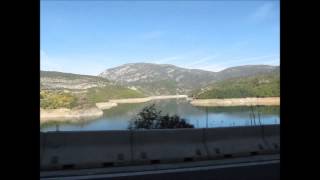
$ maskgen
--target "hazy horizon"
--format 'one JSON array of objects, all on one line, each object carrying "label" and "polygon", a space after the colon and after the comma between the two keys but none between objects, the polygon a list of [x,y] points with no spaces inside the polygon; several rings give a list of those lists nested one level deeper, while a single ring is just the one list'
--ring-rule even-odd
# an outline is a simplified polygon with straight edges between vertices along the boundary
[{"label": "hazy horizon", "polygon": [[55,71],[88,75],[97,75],[106,69],[129,63],[140,63],[171,64],[179,67],[191,69],[198,69],[217,72],[230,67],[246,65],[268,65],[279,66],[280,44],[279,1],[202,1],[198,2],[186,1],[174,1],[170,2],[162,1],[127,1],[123,2],[105,1],[41,1],[41,18],[40,23],[41,31],[40,62],[42,71]]}]

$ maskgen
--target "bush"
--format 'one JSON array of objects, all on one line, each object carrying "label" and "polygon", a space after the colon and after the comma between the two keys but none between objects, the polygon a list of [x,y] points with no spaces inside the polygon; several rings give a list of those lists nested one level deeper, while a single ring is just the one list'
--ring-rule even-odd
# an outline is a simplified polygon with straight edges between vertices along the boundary
[{"label": "bush", "polygon": [[155,104],[151,105],[143,108],[141,112],[138,113],[136,117],[132,119],[129,125],[129,129],[165,129],[186,128],[194,128],[194,126],[193,125],[188,123],[185,119],[183,119],[176,115],[172,116],[166,115],[161,115],[161,111],[159,111],[155,108]]},{"label": "bush", "polygon": [[194,126],[188,123],[185,119],[181,119],[178,115],[170,116],[168,114],[164,116],[163,115],[160,119],[157,127],[159,129],[163,129],[167,128],[171,129],[182,128],[194,128]]},{"label": "bush", "polygon": [[77,98],[69,93],[49,91],[41,91],[40,94],[40,107],[43,108],[47,109],[66,108],[72,108],[76,106],[77,106]]}]

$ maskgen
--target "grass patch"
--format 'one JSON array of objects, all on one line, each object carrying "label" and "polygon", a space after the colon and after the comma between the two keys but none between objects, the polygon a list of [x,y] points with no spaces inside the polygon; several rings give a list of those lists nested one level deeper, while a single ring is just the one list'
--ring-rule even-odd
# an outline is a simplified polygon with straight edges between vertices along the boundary
[{"label": "grass patch", "polygon": [[140,98],[145,97],[141,92],[127,88],[120,86],[115,85],[113,86],[97,87],[88,89],[86,96],[88,100],[88,103],[104,102],[109,100],[112,99],[132,98]]}]

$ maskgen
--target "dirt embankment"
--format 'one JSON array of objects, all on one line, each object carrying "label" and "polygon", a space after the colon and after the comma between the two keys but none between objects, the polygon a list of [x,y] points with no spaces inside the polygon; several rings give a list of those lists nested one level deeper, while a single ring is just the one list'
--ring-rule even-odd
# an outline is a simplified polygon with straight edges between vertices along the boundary
[{"label": "dirt embankment", "polygon": [[241,98],[221,99],[195,99],[190,102],[193,106],[208,106],[212,107],[219,106],[255,106],[259,105],[268,106],[279,106],[280,104],[280,97],[267,97],[265,98]]},{"label": "dirt embankment", "polygon": [[102,110],[109,109],[118,105],[117,103],[113,102],[102,102],[100,103],[96,103],[96,106],[100,109]]},{"label": "dirt embankment", "polygon": [[114,103],[120,103],[118,104],[125,103],[140,103],[147,102],[152,100],[163,99],[173,99],[182,98],[186,98],[189,96],[185,95],[165,95],[163,96],[152,96],[144,98],[135,98],[121,99],[117,99],[109,100],[109,102]]},{"label": "dirt embankment", "polygon": [[76,121],[84,119],[93,119],[101,117],[103,115],[103,111],[100,109],[96,107],[90,107],[92,108],[80,109],[69,109],[65,108],[53,109],[40,109],[40,122],[43,123],[51,121]]}]

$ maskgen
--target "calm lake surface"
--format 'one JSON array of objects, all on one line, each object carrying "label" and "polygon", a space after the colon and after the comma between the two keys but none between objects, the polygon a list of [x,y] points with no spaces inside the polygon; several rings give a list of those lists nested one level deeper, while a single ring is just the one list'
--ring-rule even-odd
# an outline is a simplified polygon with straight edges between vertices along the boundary
[{"label": "calm lake surface", "polygon": [[[162,111],[163,115],[168,113],[168,114],[172,115],[176,114],[185,119],[197,128],[203,128],[207,126],[212,127],[246,126],[254,125],[253,118],[249,118],[252,113],[250,107],[198,107],[192,106],[186,99],[172,99],[170,100],[156,100],[145,103],[129,104],[121,104],[108,110],[105,110],[103,117],[93,120],[83,120],[77,123],[53,123],[41,125],[41,131],[45,132],[48,131],[81,131],[104,130],[124,130],[128,128],[129,122],[141,109],[148,105],[155,104],[157,109]],[[280,106],[272,107],[266,107],[254,107],[256,124],[259,124],[258,111],[260,112],[260,118],[261,124],[280,124]]]}]

